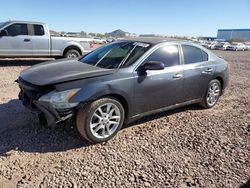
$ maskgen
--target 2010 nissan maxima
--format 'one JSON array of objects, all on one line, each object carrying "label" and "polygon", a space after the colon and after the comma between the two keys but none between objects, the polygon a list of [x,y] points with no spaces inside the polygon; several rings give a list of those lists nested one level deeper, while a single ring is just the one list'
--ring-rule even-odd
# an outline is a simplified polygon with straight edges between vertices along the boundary
[{"label": "2010 nissan maxima", "polygon": [[125,122],[130,122],[143,116],[195,103],[199,103],[205,108],[210,108],[214,106],[228,84],[228,66],[227,62],[201,46],[185,41],[140,38],[138,39],[118,41],[101,47],[77,60],[67,59],[39,64],[21,72],[18,82],[21,90],[19,96],[25,106],[45,117],[48,126],[71,118],[76,118],[76,125],[81,135],[89,141],[94,143],[106,141],[115,136]]}]

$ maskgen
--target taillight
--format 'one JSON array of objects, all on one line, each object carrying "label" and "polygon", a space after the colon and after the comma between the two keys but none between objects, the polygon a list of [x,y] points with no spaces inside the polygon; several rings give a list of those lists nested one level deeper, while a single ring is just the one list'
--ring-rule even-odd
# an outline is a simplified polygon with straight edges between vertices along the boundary
[{"label": "taillight", "polygon": [[89,45],[91,49],[92,48],[94,47],[94,42],[93,41],[89,41]]}]

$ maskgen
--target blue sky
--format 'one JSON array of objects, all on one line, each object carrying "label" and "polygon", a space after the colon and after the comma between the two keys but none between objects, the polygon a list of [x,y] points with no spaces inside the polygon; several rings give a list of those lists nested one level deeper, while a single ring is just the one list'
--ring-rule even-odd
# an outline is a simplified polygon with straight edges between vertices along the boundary
[{"label": "blue sky", "polygon": [[77,0],[72,1],[46,0],[37,1],[33,0],[11,0],[7,1],[2,1],[0,5],[0,21],[13,20],[23,20],[42,21],[48,23],[50,28],[57,31],[74,31],[99,32],[103,33],[112,31],[118,28],[130,32],[140,34],[148,34],[150,33],[172,35],[193,36],[216,36],[217,29],[222,28],[250,28],[250,0],[174,0],[170,1],[164,0]]}]

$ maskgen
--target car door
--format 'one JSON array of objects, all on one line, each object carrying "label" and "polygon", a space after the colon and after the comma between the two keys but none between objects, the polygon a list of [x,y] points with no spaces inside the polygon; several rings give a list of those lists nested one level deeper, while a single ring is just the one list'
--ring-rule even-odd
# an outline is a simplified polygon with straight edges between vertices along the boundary
[{"label": "car door", "polygon": [[183,62],[183,73],[184,77],[183,88],[184,94],[182,103],[188,101],[192,100],[199,99],[205,94],[208,84],[212,78],[214,73],[214,65],[213,61],[210,61],[207,53],[201,49],[197,47],[196,46],[183,44],[182,46]]},{"label": "car door", "polygon": [[[135,72],[135,97],[137,114],[158,109],[179,103],[179,102],[182,97],[183,73],[182,67],[180,64],[180,58],[179,49],[178,45],[167,45],[158,48],[149,55],[143,62]],[[158,61],[163,62],[165,66],[164,70],[151,70],[141,71],[140,66],[149,61]]]},{"label": "car door", "polygon": [[29,24],[29,30],[31,37],[33,53],[33,56],[49,56],[50,54],[50,40],[49,35],[46,31],[43,25],[37,24]]},{"label": "car door", "polygon": [[28,31],[27,24],[19,23],[14,23],[3,29],[7,31],[8,34],[9,35],[0,37],[0,55],[3,56],[32,56],[32,47],[31,38],[28,34]]}]

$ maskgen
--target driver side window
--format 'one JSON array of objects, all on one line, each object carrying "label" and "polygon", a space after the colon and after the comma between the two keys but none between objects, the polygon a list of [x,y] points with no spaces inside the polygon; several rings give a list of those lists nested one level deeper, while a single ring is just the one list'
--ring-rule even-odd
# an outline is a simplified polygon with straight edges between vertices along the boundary
[{"label": "driver side window", "polygon": [[28,35],[28,31],[27,24],[23,24],[15,23],[17,24],[13,24],[7,27],[5,30],[7,30],[8,34],[8,36],[13,36],[24,35]]},{"label": "driver side window", "polygon": [[166,45],[168,46],[161,47],[154,51],[145,61],[159,61],[163,63],[165,67],[169,67],[179,65],[179,53],[178,46],[176,45]]}]

